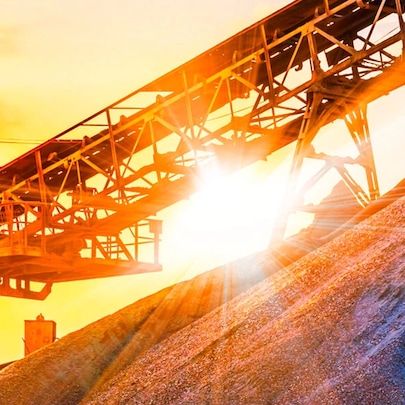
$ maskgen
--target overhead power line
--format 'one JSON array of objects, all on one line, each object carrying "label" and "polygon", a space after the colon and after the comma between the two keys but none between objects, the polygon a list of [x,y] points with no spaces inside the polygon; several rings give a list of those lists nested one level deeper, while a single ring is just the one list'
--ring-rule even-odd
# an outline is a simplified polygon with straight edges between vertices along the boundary
[{"label": "overhead power line", "polygon": [[46,140],[42,140],[34,139],[36,140],[20,139],[0,139],[0,144],[23,144],[34,145],[38,145],[44,142]]}]

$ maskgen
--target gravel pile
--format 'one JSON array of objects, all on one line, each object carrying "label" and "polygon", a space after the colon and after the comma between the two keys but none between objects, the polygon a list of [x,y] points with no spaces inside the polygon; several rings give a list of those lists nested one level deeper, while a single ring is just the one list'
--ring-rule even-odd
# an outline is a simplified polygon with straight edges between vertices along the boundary
[{"label": "gravel pile", "polygon": [[290,266],[280,269],[270,251],[250,257],[162,291],[76,332],[0,371],[0,404],[233,404],[405,404],[405,198],[399,200]]},{"label": "gravel pile", "polygon": [[147,349],[248,289],[279,269],[281,265],[273,258],[269,259],[264,252],[234,262],[205,273],[192,279],[164,289],[155,294],[137,301],[117,312],[66,336],[0,371],[0,405],[63,404],[77,404],[91,392],[95,392],[107,381]]}]

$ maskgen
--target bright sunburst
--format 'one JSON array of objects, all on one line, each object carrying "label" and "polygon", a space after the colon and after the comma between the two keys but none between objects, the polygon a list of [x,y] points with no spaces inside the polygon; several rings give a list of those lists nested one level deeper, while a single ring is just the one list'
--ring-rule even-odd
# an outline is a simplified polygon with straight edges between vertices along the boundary
[{"label": "bright sunburst", "polygon": [[274,219],[280,205],[283,194],[283,185],[280,181],[278,176],[268,176],[261,173],[266,163],[262,162],[231,175],[226,175],[217,170],[204,177],[202,190],[191,196],[189,200],[181,204],[173,218],[165,223],[162,247],[162,263],[171,262],[188,267],[188,272],[206,270],[229,261],[266,248],[268,244]]}]

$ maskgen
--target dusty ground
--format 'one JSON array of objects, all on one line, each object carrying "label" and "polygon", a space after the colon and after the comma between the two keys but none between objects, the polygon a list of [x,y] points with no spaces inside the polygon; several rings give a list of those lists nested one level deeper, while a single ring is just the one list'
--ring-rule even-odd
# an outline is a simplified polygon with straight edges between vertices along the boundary
[{"label": "dusty ground", "polygon": [[125,404],[398,404],[405,403],[405,199],[400,199],[372,217],[282,270],[270,251],[247,258],[157,293],[62,339],[55,343],[0,371],[0,404]]}]

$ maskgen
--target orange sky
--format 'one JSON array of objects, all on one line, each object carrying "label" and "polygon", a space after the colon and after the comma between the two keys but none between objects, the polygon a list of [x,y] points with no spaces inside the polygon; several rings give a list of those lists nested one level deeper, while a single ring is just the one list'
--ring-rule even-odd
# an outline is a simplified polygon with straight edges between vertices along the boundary
[{"label": "orange sky", "polygon": [[[231,0],[195,2],[188,0],[137,0],[97,0],[54,2],[47,0],[3,0],[0,17],[0,166],[22,153],[145,84],[285,5],[289,1],[255,0]],[[57,321],[57,333],[60,337],[163,287],[228,260],[266,247],[277,200],[274,190],[280,190],[289,167],[285,164],[275,169],[271,164],[261,162],[232,177],[228,182],[212,185],[218,199],[212,200],[212,189],[198,194],[165,214],[169,219],[164,225],[161,260],[165,270],[161,273],[55,285],[50,296],[42,302],[0,297],[0,363],[20,358],[23,354],[24,319],[34,319],[41,311],[47,319]],[[379,177],[382,192],[391,187],[405,174],[405,162],[402,158],[403,147],[398,148],[402,92],[397,92],[369,108],[370,125],[376,150],[376,168],[385,167],[387,175]]]}]

